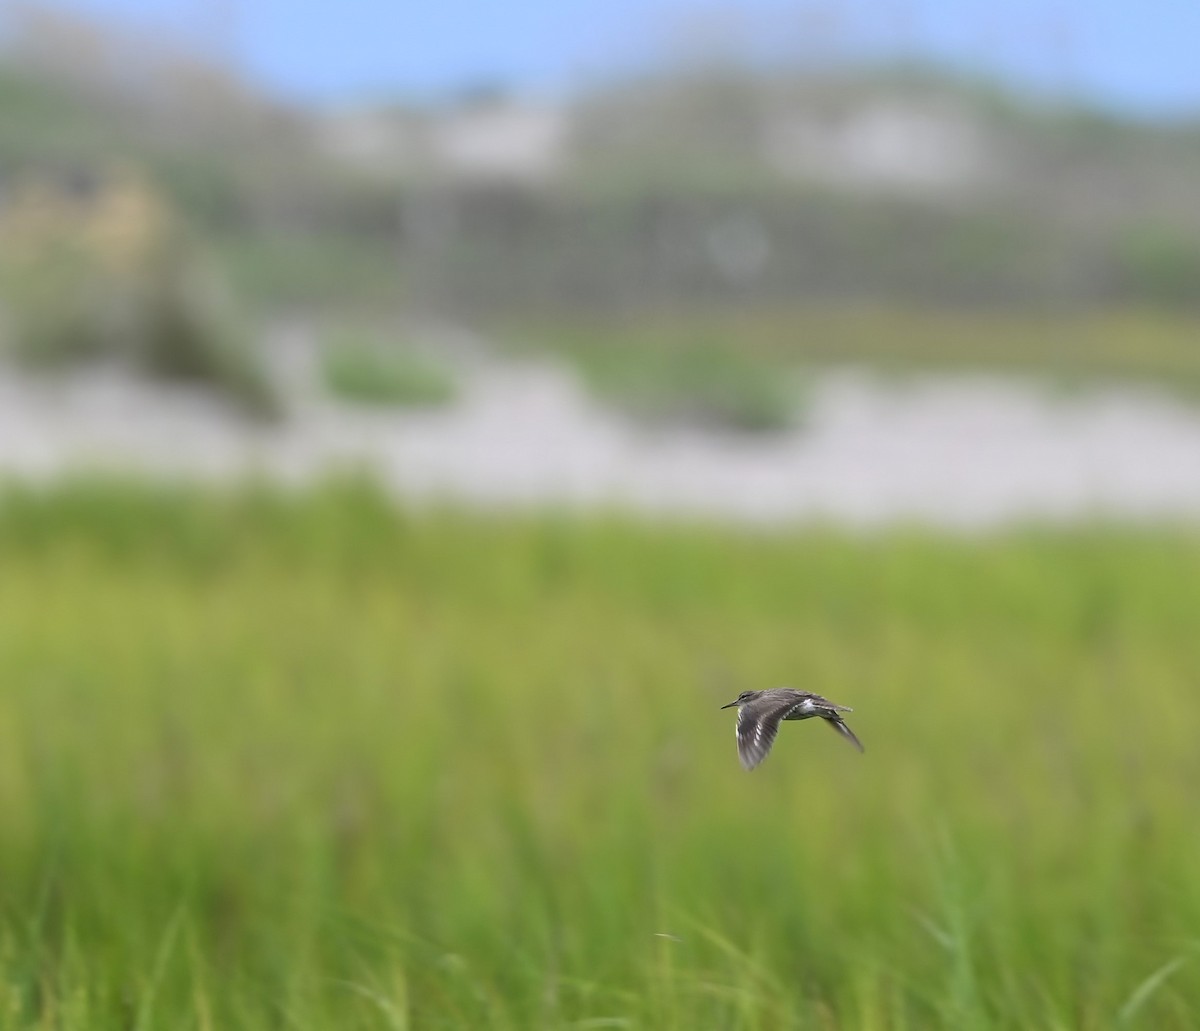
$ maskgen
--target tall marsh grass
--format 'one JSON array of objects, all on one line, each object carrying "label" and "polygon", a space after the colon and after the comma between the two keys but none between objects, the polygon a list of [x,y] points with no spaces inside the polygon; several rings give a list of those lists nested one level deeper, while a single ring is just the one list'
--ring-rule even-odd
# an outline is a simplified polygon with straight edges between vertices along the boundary
[{"label": "tall marsh grass", "polygon": [[[462,1028],[833,1029],[1194,1027],[1200,1010],[1199,634],[1200,539],[1182,531],[1033,531],[971,541],[901,531],[866,540],[818,530],[764,536],[705,528],[651,528],[613,518],[484,518],[452,512],[396,513],[372,490],[344,485],[289,499],[257,488],[221,495],[81,483],[42,493],[10,489],[0,505],[0,1028]],[[786,725],[768,762],[749,775],[735,761],[731,714],[716,708],[745,687],[783,683],[814,688],[852,706],[863,757],[818,725]]]}]

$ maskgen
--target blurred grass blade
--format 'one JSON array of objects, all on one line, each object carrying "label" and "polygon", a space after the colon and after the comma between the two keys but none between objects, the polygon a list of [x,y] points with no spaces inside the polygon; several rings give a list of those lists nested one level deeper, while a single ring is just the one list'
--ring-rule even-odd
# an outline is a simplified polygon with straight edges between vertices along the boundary
[{"label": "blurred grass blade", "polygon": [[1185,964],[1188,957],[1178,956],[1162,965],[1139,984],[1118,1012],[1117,1018],[1119,1025],[1126,1025],[1132,1022],[1137,1015],[1169,978]]}]

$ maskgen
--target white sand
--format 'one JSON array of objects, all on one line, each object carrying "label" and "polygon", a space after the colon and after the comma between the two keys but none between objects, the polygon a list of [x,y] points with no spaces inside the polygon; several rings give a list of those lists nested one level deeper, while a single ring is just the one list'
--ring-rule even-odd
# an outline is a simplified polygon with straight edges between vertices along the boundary
[{"label": "white sand", "polygon": [[1151,390],[1109,389],[1064,397],[1031,382],[999,377],[924,377],[896,386],[855,371],[826,374],[813,386],[805,425],[780,437],[731,436],[695,430],[653,430],[635,426],[590,400],[566,372],[545,366],[465,365],[462,396],[453,406],[430,412],[378,411],[335,403],[314,390],[306,344],[295,333],[278,348],[295,401],[292,418],[277,428],[250,426],[201,391],[151,387],[113,371],[93,371],[50,386],[0,369],[0,474],[44,479],[79,469],[112,468],[165,477],[230,479],[253,473],[296,484],[348,467],[372,470],[390,489],[407,498],[453,497],[487,505],[618,505],[640,511],[772,522],[819,518],[865,526],[906,519],[961,528],[984,527],[1017,519],[1072,519],[1098,512],[1125,518],[1200,517],[1200,407],[1193,408]]}]

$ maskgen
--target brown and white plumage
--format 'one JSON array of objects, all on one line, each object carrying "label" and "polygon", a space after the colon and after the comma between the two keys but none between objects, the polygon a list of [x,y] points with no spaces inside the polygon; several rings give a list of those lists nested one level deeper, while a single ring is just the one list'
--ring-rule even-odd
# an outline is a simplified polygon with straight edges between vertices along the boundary
[{"label": "brown and white plumage", "polygon": [[856,747],[860,752],[865,749],[841,717],[840,713],[852,711],[849,707],[841,706],[813,693],[785,687],[754,691],[744,691],[735,700],[720,708],[738,707],[736,731],[738,753],[742,766],[748,770],[755,768],[768,754],[778,732],[780,722],[786,720],[803,720],[819,716]]}]

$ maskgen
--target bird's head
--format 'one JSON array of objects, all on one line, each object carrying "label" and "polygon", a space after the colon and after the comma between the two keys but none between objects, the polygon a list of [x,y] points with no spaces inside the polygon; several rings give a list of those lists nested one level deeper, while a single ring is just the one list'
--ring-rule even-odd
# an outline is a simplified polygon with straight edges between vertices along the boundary
[{"label": "bird's head", "polygon": [[735,700],[720,707],[722,709],[743,705],[757,698],[763,692],[755,690],[748,690],[740,693]]}]

